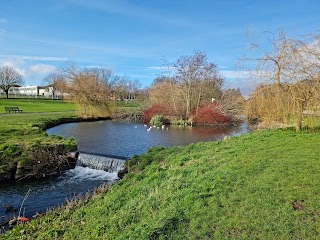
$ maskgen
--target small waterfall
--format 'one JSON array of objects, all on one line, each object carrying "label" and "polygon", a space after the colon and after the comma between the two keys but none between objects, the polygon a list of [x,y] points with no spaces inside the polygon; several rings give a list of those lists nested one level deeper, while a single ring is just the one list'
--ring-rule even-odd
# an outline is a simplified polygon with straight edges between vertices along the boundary
[{"label": "small waterfall", "polygon": [[126,161],[126,159],[119,157],[113,156],[109,156],[95,155],[87,153],[80,153],[77,161],[77,165],[85,167],[87,167],[98,170],[103,170],[107,172],[117,172],[124,169],[124,164]]}]

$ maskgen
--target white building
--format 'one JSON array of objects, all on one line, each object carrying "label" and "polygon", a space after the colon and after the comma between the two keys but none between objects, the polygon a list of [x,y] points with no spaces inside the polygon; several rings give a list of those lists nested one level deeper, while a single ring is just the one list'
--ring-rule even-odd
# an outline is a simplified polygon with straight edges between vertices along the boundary
[{"label": "white building", "polygon": [[[58,91],[56,90],[53,95],[53,87],[47,86],[48,87],[34,86],[20,86],[22,87],[14,86],[16,87],[11,87],[9,90],[9,95],[15,95],[34,96],[41,96],[49,98],[56,97],[61,97],[62,94]],[[4,92],[1,88],[0,90],[0,94],[4,94]],[[65,96],[70,94],[64,93],[64,97]]]},{"label": "white building", "polygon": [[[30,95],[32,96],[39,95],[39,87],[37,86],[21,86],[23,87],[18,87],[18,91],[17,94],[26,95]],[[9,93],[11,93],[11,89],[10,87]],[[17,89],[16,88],[16,87],[12,89],[13,90]],[[13,94],[15,94],[14,92]]]}]

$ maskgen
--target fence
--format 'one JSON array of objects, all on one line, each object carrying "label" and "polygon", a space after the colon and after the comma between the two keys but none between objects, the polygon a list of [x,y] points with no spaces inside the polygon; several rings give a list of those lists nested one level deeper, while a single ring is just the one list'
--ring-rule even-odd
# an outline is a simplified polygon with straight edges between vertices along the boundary
[{"label": "fence", "polygon": [[[15,94],[9,94],[8,98],[9,97],[11,99],[48,99],[61,100],[61,96],[60,95],[56,95],[52,97],[52,96],[35,95],[31,95]],[[6,99],[4,98],[6,98],[6,94],[2,93],[0,93],[0,98]]]}]

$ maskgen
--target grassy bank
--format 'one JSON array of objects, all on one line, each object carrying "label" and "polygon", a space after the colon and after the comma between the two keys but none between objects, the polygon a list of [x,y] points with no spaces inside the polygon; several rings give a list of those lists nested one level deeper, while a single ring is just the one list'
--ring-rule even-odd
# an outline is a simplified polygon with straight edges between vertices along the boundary
[{"label": "grassy bank", "polygon": [[[67,140],[58,136],[49,136],[43,131],[49,124],[53,124],[62,121],[61,119],[68,120],[76,119],[73,104],[58,102],[60,101],[44,100],[40,101],[36,100],[28,100],[28,102],[24,100],[8,99],[10,100],[0,100],[0,110],[4,111],[4,106],[18,106],[25,111],[22,113],[16,113],[4,114],[0,116],[0,180],[4,180],[10,177],[11,173],[18,166],[21,168],[28,165],[33,166],[30,163],[31,156],[35,150],[39,152],[41,147],[48,151],[57,145],[60,149],[59,152],[66,152],[76,148],[76,142],[72,139]],[[41,111],[41,113],[31,113]]]},{"label": "grassy bank", "polygon": [[71,207],[64,211],[53,212],[44,217],[16,227],[10,232],[0,237],[4,239],[234,239],[318,239],[320,234],[320,186],[319,182],[320,166],[320,136],[319,132],[305,131],[298,133],[291,130],[267,130],[232,138],[225,141],[217,142],[200,143],[184,147],[175,147],[167,149],[153,148],[148,154],[134,157],[128,164],[129,174],[122,180],[116,183],[108,192],[100,194],[95,200],[82,201],[77,208]]}]

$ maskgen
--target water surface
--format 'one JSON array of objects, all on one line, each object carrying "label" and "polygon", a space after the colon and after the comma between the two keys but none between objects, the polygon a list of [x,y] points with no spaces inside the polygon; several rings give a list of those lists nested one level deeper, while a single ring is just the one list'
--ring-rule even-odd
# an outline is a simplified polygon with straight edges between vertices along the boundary
[{"label": "water surface", "polygon": [[126,157],[131,157],[136,154],[141,154],[145,153],[147,149],[153,146],[160,146],[167,147],[179,145],[181,146],[202,141],[212,141],[221,140],[226,136],[234,136],[249,132],[248,131],[247,125],[244,123],[236,127],[212,127],[206,126],[188,127],[168,126],[157,128],[152,127],[148,132],[149,127],[142,124],[107,121],[99,121],[97,122],[87,122],[63,124],[47,130],[48,134],[57,134],[66,137],[74,137],[77,141],[79,151],[108,155],[114,155]]}]

